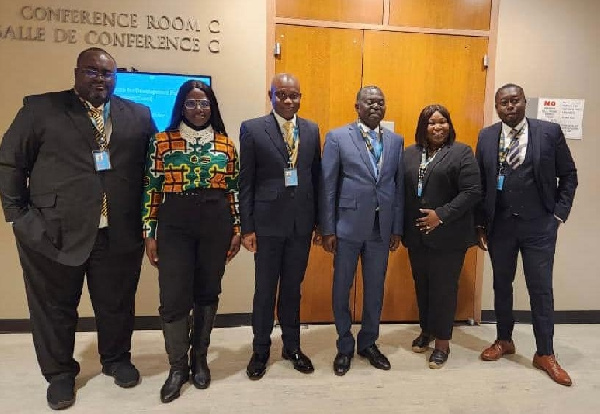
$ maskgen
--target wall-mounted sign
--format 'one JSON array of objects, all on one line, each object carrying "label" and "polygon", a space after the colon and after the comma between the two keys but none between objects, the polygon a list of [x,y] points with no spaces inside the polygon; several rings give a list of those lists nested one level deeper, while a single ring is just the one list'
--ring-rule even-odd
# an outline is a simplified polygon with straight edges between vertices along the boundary
[{"label": "wall-mounted sign", "polygon": [[526,116],[556,123],[558,123],[561,127],[566,139],[582,139],[583,135],[583,126],[582,128],[585,99],[561,99],[540,97],[538,98],[527,98],[527,105]]},{"label": "wall-mounted sign", "polygon": [[19,24],[5,24],[0,20],[0,40],[17,41],[48,42],[68,44],[83,43],[89,46],[106,47],[139,48],[157,50],[173,50],[187,52],[198,52],[205,50],[211,53],[219,53],[221,27],[218,19],[202,19],[184,16],[152,15],[143,15],[135,13],[88,10],[41,6],[23,6],[18,11]]}]

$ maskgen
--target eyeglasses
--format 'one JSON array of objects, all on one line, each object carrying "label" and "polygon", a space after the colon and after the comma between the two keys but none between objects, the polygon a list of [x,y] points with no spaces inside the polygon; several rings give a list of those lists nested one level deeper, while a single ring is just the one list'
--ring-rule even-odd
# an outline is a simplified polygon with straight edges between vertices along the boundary
[{"label": "eyeglasses", "polygon": [[277,98],[278,100],[283,101],[287,100],[288,98],[293,101],[298,101],[301,97],[301,93],[297,92],[286,93],[285,91],[277,91],[273,93]]},{"label": "eyeglasses", "polygon": [[76,68],[80,71],[87,77],[91,79],[96,79],[100,77],[102,77],[107,80],[111,80],[116,76],[116,72],[112,71],[104,70],[106,71],[100,71],[96,69],[92,68]]},{"label": "eyeglasses", "polygon": [[184,102],[184,107],[189,110],[192,110],[198,108],[198,107],[203,109],[211,107],[210,102],[208,99],[189,99]]}]

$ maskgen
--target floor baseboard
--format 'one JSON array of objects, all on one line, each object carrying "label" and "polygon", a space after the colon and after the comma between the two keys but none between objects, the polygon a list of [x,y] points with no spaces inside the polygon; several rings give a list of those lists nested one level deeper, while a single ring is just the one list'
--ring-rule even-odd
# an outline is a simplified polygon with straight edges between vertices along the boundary
[{"label": "floor baseboard", "polygon": [[[575,311],[554,311],[555,324],[600,324],[600,310],[583,310]],[[216,316],[215,327],[220,328],[228,327],[247,326],[251,326],[251,313],[232,313],[230,314],[220,314]],[[31,332],[31,327],[29,319],[0,319],[0,333],[26,333]],[[159,316],[138,316],[135,320],[135,330],[161,330]],[[90,332],[96,330],[95,321],[94,317],[83,317],[78,320],[77,331],[82,332]],[[514,315],[516,323],[531,323],[531,311],[514,311]],[[495,315],[493,310],[482,310],[481,324],[496,323]],[[398,323],[412,323],[403,321]]]}]

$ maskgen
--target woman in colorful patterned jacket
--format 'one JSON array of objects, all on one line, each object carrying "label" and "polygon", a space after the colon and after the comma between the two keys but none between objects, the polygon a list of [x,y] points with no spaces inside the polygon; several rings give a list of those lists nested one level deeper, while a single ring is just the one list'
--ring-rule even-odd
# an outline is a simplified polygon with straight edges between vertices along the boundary
[{"label": "woman in colorful patterned jacket", "polygon": [[[209,86],[199,81],[189,80],[181,86],[176,97],[170,124],[166,131],[159,133],[150,141],[146,169],[142,211],[146,253],[151,263],[159,269],[160,306],[159,310],[170,367],[169,375],[160,392],[161,401],[167,403],[179,397],[182,385],[189,379],[191,370],[192,381],[196,388],[204,389],[210,385],[211,378],[207,362],[207,353],[226,264],[239,252],[240,234],[238,199],[239,160],[235,145],[227,136],[215,94]],[[189,316],[193,308],[193,323]],[[190,342],[192,347],[188,363]]]}]

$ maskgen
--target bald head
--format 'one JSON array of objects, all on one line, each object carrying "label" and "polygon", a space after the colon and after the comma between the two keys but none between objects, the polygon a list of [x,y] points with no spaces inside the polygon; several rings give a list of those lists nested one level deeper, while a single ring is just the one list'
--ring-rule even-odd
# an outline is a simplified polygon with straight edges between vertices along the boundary
[{"label": "bald head", "polygon": [[288,120],[292,119],[299,109],[301,96],[299,81],[294,75],[287,73],[279,73],[274,76],[271,85],[269,96],[274,111],[283,118]]}]

